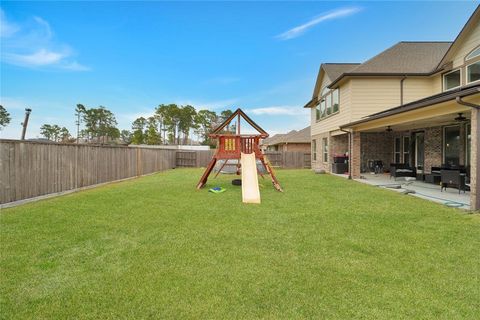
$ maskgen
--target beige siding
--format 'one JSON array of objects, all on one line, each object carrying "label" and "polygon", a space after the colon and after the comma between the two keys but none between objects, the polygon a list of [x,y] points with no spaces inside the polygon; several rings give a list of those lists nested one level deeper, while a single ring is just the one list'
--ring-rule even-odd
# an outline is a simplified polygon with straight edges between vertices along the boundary
[{"label": "beige siding", "polygon": [[453,64],[453,68],[456,68],[464,64],[465,58],[474,48],[480,45],[480,25],[478,22],[474,27],[468,34],[465,39],[461,43],[461,45],[457,48],[453,54],[452,58]]},{"label": "beige siding", "polygon": [[358,79],[351,79],[352,118],[354,122],[365,116],[385,110],[392,107],[398,106],[400,103],[400,78],[366,78]]},{"label": "beige siding", "polygon": [[404,80],[404,88],[403,92],[404,92],[403,102],[404,104],[424,98],[429,96],[435,93],[433,90],[433,85],[434,79],[427,77],[416,77],[414,78],[408,78]]},{"label": "beige siding", "polygon": [[432,94],[436,94],[441,93],[443,89],[442,86],[442,75],[438,74],[434,76],[433,76],[431,81],[432,87]]},{"label": "beige siding", "polygon": [[350,85],[350,81],[348,81],[340,87],[339,94],[339,112],[321,120],[317,122],[315,116],[315,111],[316,110],[312,109],[311,117],[311,131],[312,136],[320,133],[329,131],[338,130],[340,125],[342,125],[351,122],[351,100]]}]

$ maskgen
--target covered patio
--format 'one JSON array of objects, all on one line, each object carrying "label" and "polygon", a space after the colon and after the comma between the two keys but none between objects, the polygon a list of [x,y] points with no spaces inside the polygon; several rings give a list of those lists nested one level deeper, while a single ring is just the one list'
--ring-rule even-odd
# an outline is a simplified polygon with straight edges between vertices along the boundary
[{"label": "covered patio", "polygon": [[477,186],[479,171],[479,159],[478,154],[480,139],[479,105],[480,101],[479,85],[451,92],[447,92],[385,111],[347,125],[341,128],[350,132],[350,149],[351,157],[350,170],[352,178],[371,184],[380,186],[406,193],[410,192],[422,197],[439,202],[451,202],[451,205],[474,210],[480,209],[480,198]]}]

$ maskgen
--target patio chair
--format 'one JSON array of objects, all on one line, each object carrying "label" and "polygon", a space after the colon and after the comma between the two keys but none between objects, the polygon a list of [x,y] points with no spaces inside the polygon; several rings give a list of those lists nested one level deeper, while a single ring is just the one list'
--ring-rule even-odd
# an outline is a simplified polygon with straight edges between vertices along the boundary
[{"label": "patio chair", "polygon": [[411,167],[407,164],[390,163],[390,178],[392,178],[393,177],[396,181],[396,178],[401,177],[416,177],[416,169],[415,167]]},{"label": "patio chair", "polygon": [[452,187],[457,188],[459,189],[459,195],[462,190],[465,194],[466,186],[466,174],[460,172],[462,171],[458,170],[441,170],[441,191],[442,191],[448,187]]}]

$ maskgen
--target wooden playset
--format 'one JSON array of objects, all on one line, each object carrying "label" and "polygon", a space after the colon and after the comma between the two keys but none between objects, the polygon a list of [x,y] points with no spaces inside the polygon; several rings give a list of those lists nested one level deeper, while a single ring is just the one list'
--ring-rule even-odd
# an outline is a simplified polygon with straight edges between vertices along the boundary
[{"label": "wooden playset", "polygon": [[[218,140],[217,150],[197,185],[197,189],[202,188],[206,183],[210,174],[219,160],[225,160],[220,169],[218,170],[217,175],[228,162],[234,159],[237,160],[237,175],[242,169],[242,177],[256,177],[258,169],[255,162],[258,158],[270,176],[275,189],[279,191],[283,191],[270,165],[259,147],[260,139],[265,139],[270,135],[265,131],[246,115],[241,109],[237,109],[234,113],[213,131],[209,136]],[[241,134],[240,124],[241,118],[245,121],[259,133],[257,134]],[[223,131],[237,116],[236,134]],[[245,200],[245,195],[250,193],[247,181],[242,181],[242,190],[244,194],[244,202],[250,202]],[[242,157],[242,154],[254,154],[254,157]],[[251,188],[258,189],[258,180],[256,185]],[[253,170],[254,175],[251,175],[248,171]],[[254,183],[253,178],[248,180]],[[262,177],[262,173],[258,172]]]}]

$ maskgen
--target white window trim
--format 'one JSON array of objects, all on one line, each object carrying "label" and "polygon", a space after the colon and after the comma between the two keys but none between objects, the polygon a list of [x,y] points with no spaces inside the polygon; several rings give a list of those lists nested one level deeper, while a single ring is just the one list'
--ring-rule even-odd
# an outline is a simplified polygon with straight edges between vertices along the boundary
[{"label": "white window trim", "polygon": [[[394,140],[394,153],[393,162],[396,163],[396,156],[398,153],[399,157],[399,162],[397,163],[401,163],[402,161],[402,145],[403,139],[402,141],[401,137],[395,137]],[[397,144],[396,146],[397,138],[399,141],[399,150],[397,150]]]},{"label": "white window trim", "polygon": [[[329,154],[328,150],[329,146],[329,139],[327,138],[322,138],[322,162],[324,163],[328,163],[329,161]],[[326,154],[327,161],[325,161],[325,156]],[[326,146],[325,144],[326,141]]]},{"label": "white window trim", "polygon": [[[410,144],[410,138],[411,137],[403,135],[401,140],[402,154],[402,162],[405,163],[406,163],[405,154],[408,154],[408,157],[410,158],[410,148],[409,148],[407,153],[405,150],[405,140],[408,139],[409,139],[409,146]],[[411,160],[409,159],[407,159],[407,160]]]},{"label": "white window trim", "polygon": [[480,61],[476,61],[474,62],[473,62],[465,66],[465,83],[468,84],[479,82],[480,82],[480,79],[478,80],[473,81],[469,82],[468,79],[468,67],[471,65],[478,63],[480,63]]},{"label": "white window trim", "polygon": [[316,139],[312,139],[312,161],[316,161],[317,159],[317,146]]},{"label": "white window trim", "polygon": [[[442,77],[442,81],[443,91],[449,91],[458,88],[462,86],[462,77],[463,75],[462,68],[459,68],[455,69],[443,74]],[[445,81],[445,76],[447,76],[449,74],[456,72],[456,71],[460,71],[460,85],[447,89],[446,90]]]},{"label": "white window trim", "polygon": [[480,57],[480,53],[472,57],[469,57],[471,54],[479,49],[480,49],[480,46],[478,46],[476,47],[468,53],[466,57],[465,56],[465,61],[471,60],[476,58],[479,57]]}]

